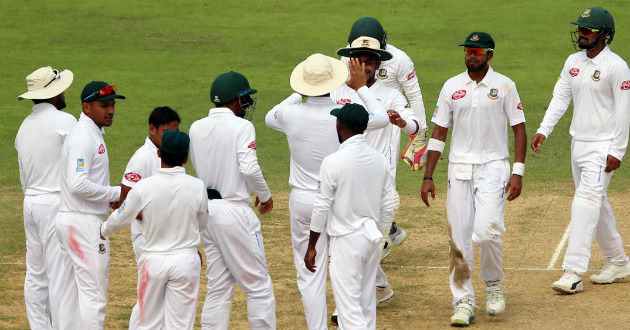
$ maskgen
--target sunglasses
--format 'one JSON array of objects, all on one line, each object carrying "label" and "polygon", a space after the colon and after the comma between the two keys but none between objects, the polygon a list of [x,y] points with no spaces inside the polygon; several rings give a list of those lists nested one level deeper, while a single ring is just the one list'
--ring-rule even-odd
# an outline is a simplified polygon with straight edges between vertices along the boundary
[{"label": "sunglasses", "polygon": [[486,54],[494,49],[488,48],[464,48],[464,51],[465,55],[473,55],[477,56]]},{"label": "sunglasses", "polygon": [[108,95],[115,94],[117,90],[115,86],[106,86],[106,87],[98,91],[96,91],[91,94],[84,99],[83,102],[85,102],[89,99],[95,96],[104,96]]},{"label": "sunglasses", "polygon": [[600,30],[586,27],[580,26],[577,29],[577,31],[584,35],[591,36],[599,35],[600,34]]},{"label": "sunglasses", "polygon": [[57,69],[53,69],[53,71],[55,74],[55,75],[50,82],[49,82],[43,87],[46,88],[48,86],[54,81],[59,78],[60,78],[60,75],[58,70]]}]

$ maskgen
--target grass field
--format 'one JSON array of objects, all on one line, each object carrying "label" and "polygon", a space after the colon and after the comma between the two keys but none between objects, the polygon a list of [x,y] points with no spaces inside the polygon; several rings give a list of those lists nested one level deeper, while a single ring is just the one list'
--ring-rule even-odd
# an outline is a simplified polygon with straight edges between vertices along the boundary
[{"label": "grass field", "polygon": [[[25,248],[21,212],[22,196],[13,141],[22,120],[29,114],[32,103],[14,101],[25,89],[24,77],[37,68],[46,65],[74,71],[75,81],[66,93],[69,113],[78,116],[80,110],[79,95],[83,85],[92,80],[104,80],[116,85],[128,99],[118,102],[115,120],[105,137],[109,149],[112,185],[119,183],[125,164],[147,135],[146,118],[155,106],[168,105],[178,110],[183,120],[181,128],[186,132],[193,121],[208,114],[210,85],[217,74],[231,70],[243,72],[258,91],[258,111],[254,114],[259,161],[276,200],[274,212],[261,218],[269,265],[276,293],[278,329],[300,329],[305,327],[294,271],[288,224],[288,150],[284,136],[264,127],[264,113],[291,93],[288,76],[296,64],[314,52],[333,55],[336,49],[344,46],[351,23],[361,16],[376,16],[387,30],[390,43],[406,51],[415,62],[429,119],[443,81],[465,69],[460,44],[468,33],[478,29],[492,33],[497,43],[492,68],[515,80],[525,108],[528,135],[531,139],[543,116],[557,76],[567,56],[573,52],[568,31],[583,8],[595,4],[587,1],[509,1],[491,0],[480,3],[410,0],[377,3],[346,0],[333,2],[289,1],[119,1],[97,2],[73,1],[23,2],[0,0],[0,39],[3,71],[0,112],[5,119],[0,124],[0,191],[0,306],[0,329],[28,329],[22,294]],[[506,217],[505,258],[508,311],[502,316],[490,321],[481,308],[476,328],[489,329],[627,329],[630,322],[630,287],[627,282],[610,286],[585,285],[585,293],[570,297],[558,296],[549,287],[560,274],[561,257],[553,266],[549,264],[568,223],[573,188],[570,167],[570,111],[562,119],[539,155],[529,153],[522,197],[509,204]],[[444,202],[446,161],[440,162],[435,173],[438,199],[430,210],[419,204],[420,174],[399,166],[398,185],[404,203],[397,220],[408,231],[410,239],[383,264],[396,293],[394,299],[378,309],[378,329],[424,329],[447,328],[451,311],[447,275],[447,238]],[[110,295],[107,329],[124,329],[135,298],[135,269],[128,233],[113,236]],[[627,250],[630,240],[629,165],[623,164],[611,184],[610,197]],[[610,0],[603,5],[615,15],[617,33],[611,49],[630,61],[630,1]],[[247,328],[244,296],[238,294],[233,308],[231,329]],[[590,268],[594,270],[603,266],[595,246]],[[484,307],[480,281],[476,282],[479,306]]]}]

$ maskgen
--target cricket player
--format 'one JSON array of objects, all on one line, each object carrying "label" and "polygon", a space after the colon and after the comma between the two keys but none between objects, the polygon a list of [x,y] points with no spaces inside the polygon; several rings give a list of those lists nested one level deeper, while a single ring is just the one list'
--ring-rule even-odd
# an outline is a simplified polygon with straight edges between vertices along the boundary
[{"label": "cricket player", "polygon": [[[416,134],[422,128],[421,124],[422,120],[412,111],[403,95],[395,89],[387,87],[379,80],[375,76],[382,60],[389,60],[393,57],[388,51],[380,49],[379,42],[374,38],[362,36],[353,41],[350,48],[342,48],[337,51],[338,55],[350,57],[349,65],[363,65],[365,74],[364,79],[369,90],[378,99],[380,104],[387,110],[391,124],[386,126],[382,129],[365,132],[366,143],[370,146],[384,155],[388,161],[392,185],[391,187],[396,208],[398,194],[395,190],[395,179],[398,160],[397,149],[392,148],[394,139],[400,141],[400,129],[409,134]],[[377,300],[380,304],[390,299],[394,293],[383,270],[379,264],[376,282]],[[331,93],[331,98],[338,104],[352,103],[363,104],[362,100],[356,97],[357,93],[346,84]],[[397,138],[393,138],[395,134],[399,134]],[[395,133],[394,128],[399,128]]]},{"label": "cricket player", "polygon": [[248,320],[252,329],[276,329],[275,298],[267,265],[260,222],[250,206],[252,189],[256,194],[255,206],[259,205],[259,214],[267,214],[273,209],[273,199],[257,162],[255,132],[252,122],[243,118],[250,118],[255,108],[255,100],[250,96],[256,92],[242,74],[235,72],[228,72],[217,76],[211,87],[211,100],[217,107],[210,110],[208,117],[195,121],[190,128],[192,163],[198,176],[204,183],[209,192],[209,225],[201,234],[207,265],[208,288],[201,318],[202,329],[228,329],[235,283],[242,288],[247,297]]},{"label": "cricket player", "polygon": [[[160,158],[157,153],[160,146],[163,133],[168,130],[179,130],[180,119],[179,114],[169,107],[156,107],[149,116],[149,136],[145,139],[145,143],[137,150],[129,161],[127,165],[120,185],[121,189],[121,195],[117,205],[120,206],[125,200],[130,190],[141,180],[157,174],[160,168],[161,162]],[[131,222],[131,233],[132,245],[137,265],[142,253],[142,248],[144,241],[142,223],[141,219],[137,219]],[[139,318],[140,307],[137,302],[133,307],[129,323],[129,330],[137,329]]]},{"label": "cricket player", "polygon": [[50,67],[41,67],[26,77],[28,91],[18,96],[18,100],[29,99],[33,101],[32,113],[24,119],[18,131],[14,144],[17,151],[21,183],[24,195],[23,211],[26,242],[26,273],[24,287],[24,296],[27,315],[31,329],[58,329],[60,299],[65,286],[62,280],[62,268],[61,253],[55,230],[55,218],[59,209],[60,201],[61,152],[64,140],[71,129],[76,123],[74,116],[62,111],[66,107],[65,98],[65,91],[73,82],[73,73],[69,70],[59,71]]},{"label": "cricket player", "polygon": [[321,233],[325,231],[330,238],[330,275],[338,316],[339,328],[347,330],[376,328],[376,297],[374,289],[379,258],[379,248],[383,235],[389,231],[393,206],[389,163],[382,154],[368,145],[363,134],[368,124],[368,114],[364,107],[358,104],[346,103],[343,107],[332,110],[331,114],[337,117],[336,128],[341,145],[338,151],[326,157],[321,166],[318,193],[311,218],[309,243],[304,259],[306,268],[312,272],[323,271],[318,269],[315,260],[320,251],[316,249]]},{"label": "cricket player", "polygon": [[142,226],[143,244],[139,247],[143,250],[138,263],[138,298],[139,312],[138,329],[193,329],[195,321],[201,263],[196,251],[200,241],[200,231],[208,225],[207,193],[204,183],[200,180],[186,174],[183,164],[187,163],[190,140],[186,133],[175,130],[164,131],[158,153],[162,164],[157,174],[136,183],[119,209],[113,212],[100,229],[101,237],[106,237],[133,223],[140,211],[142,214]]},{"label": "cricket player", "polygon": [[596,239],[607,262],[601,272],[590,276],[590,282],[597,284],[609,284],[630,275],[630,264],[616,226],[616,221],[607,198],[607,189],[614,172],[620,166],[627,149],[630,119],[630,71],[626,62],[608,48],[615,34],[615,27],[612,15],[603,7],[590,7],[585,9],[573,24],[578,26],[573,35],[573,43],[580,51],[569,56],[566,61],[553,91],[553,96],[541,124],[531,142],[531,148],[537,153],[573,100],[574,107],[570,129],[572,170],[575,186],[575,193],[572,206],[568,244],[563,264],[564,275],[551,286],[560,293],[571,294],[583,291],[582,275],[586,273],[590,259],[592,241]]},{"label": "cricket player", "polygon": [[[489,65],[495,46],[493,38],[486,32],[472,32],[463,43],[467,71],[447,80],[440,93],[432,120],[436,125],[428,145],[428,156],[421,192],[422,201],[429,207],[429,194],[435,199],[435,186],[433,180],[434,169],[444,149],[448,128],[453,127],[449,156],[447,202],[447,213],[450,241],[450,272],[449,279],[455,311],[450,323],[455,326],[467,326],[475,321],[474,311],[475,297],[471,278],[474,258],[473,242],[480,246],[480,277],[485,281],[486,309],[490,316],[496,316],[505,310],[505,300],[501,285],[504,278],[502,263],[502,236],[505,232],[504,217],[505,200],[511,201],[520,196],[526,151],[526,134],[523,108],[514,82],[507,77],[493,70]],[[514,134],[515,162],[510,176],[508,136],[506,123],[511,126]]]},{"label": "cricket player", "polygon": [[110,255],[109,241],[95,236],[108,212],[110,202],[118,201],[120,196],[120,186],[109,187],[109,162],[107,148],[103,138],[104,128],[112,125],[115,109],[115,99],[125,99],[124,95],[117,94],[117,88],[101,81],[92,81],[85,86],[81,94],[82,112],[78,122],[69,133],[63,145],[61,157],[61,205],[56,220],[56,230],[61,243],[64,265],[70,274],[65,281],[65,289],[60,309],[60,329],[103,329],[106,309],[109,277],[108,272]]}]

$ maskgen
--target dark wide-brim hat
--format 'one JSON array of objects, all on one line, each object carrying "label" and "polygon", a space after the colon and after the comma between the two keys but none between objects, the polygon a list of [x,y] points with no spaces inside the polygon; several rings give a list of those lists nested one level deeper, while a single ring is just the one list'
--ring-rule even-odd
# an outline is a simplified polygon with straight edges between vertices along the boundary
[{"label": "dark wide-brim hat", "polygon": [[365,36],[361,36],[353,41],[349,47],[339,49],[336,53],[341,56],[347,57],[351,57],[367,53],[375,55],[380,61],[386,61],[392,59],[393,55],[388,51],[380,49],[380,43],[377,39],[370,37]]},{"label": "dark wide-brim hat", "polygon": [[484,32],[473,32],[466,38],[465,42],[459,45],[464,47],[471,48],[478,48],[495,49],[495,42],[492,37],[488,33]]}]

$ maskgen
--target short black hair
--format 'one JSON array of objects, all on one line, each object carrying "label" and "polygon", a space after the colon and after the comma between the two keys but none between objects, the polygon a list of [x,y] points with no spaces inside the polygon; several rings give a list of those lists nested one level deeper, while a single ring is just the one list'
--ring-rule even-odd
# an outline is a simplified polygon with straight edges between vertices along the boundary
[{"label": "short black hair", "polygon": [[162,125],[165,125],[171,122],[176,121],[179,123],[182,121],[176,111],[171,108],[167,106],[163,106],[161,107],[156,107],[152,112],[149,117],[149,124],[157,128]]},{"label": "short black hair", "polygon": [[162,161],[170,166],[182,166],[188,154],[182,154],[178,155],[169,153],[162,150],[160,150],[160,157]]}]

